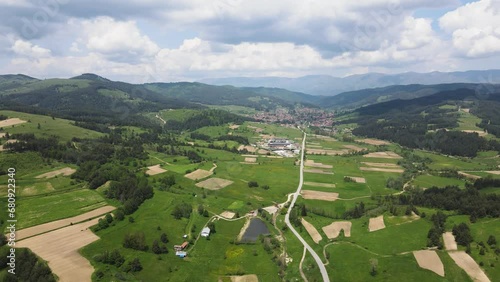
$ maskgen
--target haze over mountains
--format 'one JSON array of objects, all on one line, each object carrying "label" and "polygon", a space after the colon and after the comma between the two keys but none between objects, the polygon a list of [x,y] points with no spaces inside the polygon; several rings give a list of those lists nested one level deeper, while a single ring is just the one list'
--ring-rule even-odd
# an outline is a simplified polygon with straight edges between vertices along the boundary
[{"label": "haze over mountains", "polygon": [[216,78],[209,78],[200,80],[200,82],[215,85],[230,85],[238,87],[270,87],[283,88],[292,91],[301,92],[313,95],[320,95],[329,96],[336,95],[343,92],[394,85],[422,84],[426,85],[450,83],[487,83],[491,84],[500,83],[500,70],[472,70],[461,72],[438,72],[422,73],[410,72],[398,74],[392,74],[370,73],[358,75],[353,75],[341,78],[325,75],[312,75],[295,78],[277,77],[238,77]]}]

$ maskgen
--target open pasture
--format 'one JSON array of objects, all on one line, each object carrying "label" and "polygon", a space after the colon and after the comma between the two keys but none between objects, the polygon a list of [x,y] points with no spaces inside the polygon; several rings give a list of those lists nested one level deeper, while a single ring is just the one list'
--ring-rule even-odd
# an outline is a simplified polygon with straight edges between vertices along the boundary
[{"label": "open pasture", "polygon": [[18,222],[18,228],[20,229],[56,220],[78,215],[88,211],[88,207],[94,209],[106,205],[105,200],[98,192],[86,189],[80,189],[59,193],[19,198],[17,202],[17,217],[23,219]]},{"label": "open pasture", "polygon": [[[28,122],[18,124],[13,127],[12,126],[4,127],[4,132],[8,132],[9,134],[24,133],[33,133],[38,137],[46,138],[53,135],[60,137],[64,141],[71,141],[72,137],[83,138],[87,138],[91,139],[103,136],[105,134],[76,126],[75,126],[73,121],[59,118],[52,119],[52,117],[11,111],[0,110],[0,114],[5,115],[11,118],[16,118],[21,120],[30,121]],[[40,124],[40,129],[38,129],[38,124]]]}]

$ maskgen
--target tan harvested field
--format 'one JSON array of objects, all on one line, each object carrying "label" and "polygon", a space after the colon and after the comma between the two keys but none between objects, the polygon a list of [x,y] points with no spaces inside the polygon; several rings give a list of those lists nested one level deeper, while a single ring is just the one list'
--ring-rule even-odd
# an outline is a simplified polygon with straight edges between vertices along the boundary
[{"label": "tan harvested field", "polygon": [[231,282],[257,282],[259,281],[257,275],[253,274],[248,274],[250,275],[234,276],[229,276],[231,280]]},{"label": "tan harvested field", "polygon": [[149,166],[147,172],[146,170],[146,174],[151,175],[155,175],[163,173],[167,171],[167,170],[162,169],[160,166],[160,164],[157,164],[159,165]]},{"label": "tan harvested field", "polygon": [[461,268],[470,276],[473,281],[484,282],[490,282],[490,280],[479,266],[466,252],[462,251],[456,251],[454,252],[447,252],[450,256],[460,268]]},{"label": "tan harvested field", "polygon": [[365,162],[360,162],[363,164],[369,166],[377,167],[390,168],[402,168],[399,165],[391,163],[383,163]]},{"label": "tan harvested field", "polygon": [[304,219],[305,218],[301,218],[301,222],[302,224],[305,228],[308,233],[311,237],[313,241],[317,244],[322,240],[322,237],[315,227]]},{"label": "tan harvested field", "polygon": [[72,168],[68,167],[67,167],[65,168],[64,168],[50,172],[45,173],[37,176],[34,178],[48,178],[46,179],[52,178],[58,175],[68,176],[76,172],[76,170]]},{"label": "tan harvested field", "polygon": [[202,179],[207,177],[213,174],[213,172],[201,169],[198,169],[194,171],[183,176],[187,178],[188,178],[192,180]]},{"label": "tan harvested field", "polygon": [[429,270],[443,277],[445,276],[444,266],[442,262],[436,252],[432,250],[421,250],[417,251],[414,251],[413,254],[418,264],[421,268]]},{"label": "tan harvested field", "polygon": [[8,119],[5,120],[1,121],[0,122],[0,128],[4,127],[11,126],[19,124],[26,123],[27,121],[22,120],[18,118],[12,118]]},{"label": "tan harvested field", "polygon": [[282,156],[271,156],[273,155],[269,156],[265,155],[267,156],[263,156],[263,157],[275,159],[281,159],[284,157]]},{"label": "tan harvested field", "polygon": [[80,255],[78,250],[87,245],[99,239],[99,237],[92,233],[88,228],[98,223],[98,218],[78,224],[62,228],[17,242],[15,247],[22,247],[31,249],[37,255],[48,262],[48,266],[51,268],[52,272],[58,276],[60,282],[71,281],[91,281],[91,276],[94,270],[89,261]]},{"label": "tan harvested field", "polygon": [[257,148],[249,145],[240,145],[238,148],[239,152],[240,151],[244,149],[245,149],[249,152],[253,152],[252,153],[257,151]]},{"label": "tan harvested field", "polygon": [[264,155],[270,152],[270,151],[262,149],[260,149],[256,152],[259,154]]},{"label": "tan harvested field", "polygon": [[352,223],[348,221],[340,221],[338,222],[334,222],[331,224],[323,227],[322,229],[329,239],[333,239],[338,237],[340,235],[340,231],[343,230],[344,232],[344,236],[346,237],[350,237],[351,235],[351,229]]},{"label": "tan harvested field", "polygon": [[0,133],[0,138],[1,138],[5,137],[6,133]]},{"label": "tan harvested field", "polygon": [[203,188],[211,190],[218,190],[230,185],[234,182],[229,180],[228,180],[214,177],[200,182],[195,185],[198,187]]},{"label": "tan harvested field", "polygon": [[375,218],[370,218],[369,221],[369,232],[371,232],[383,229],[385,228],[384,220],[383,215],[382,215]]},{"label": "tan harvested field", "polygon": [[468,108],[461,108],[461,112],[462,111],[466,113],[470,113],[470,109]]},{"label": "tan harvested field", "polygon": [[324,155],[322,154],[331,155],[341,155],[349,153],[349,150],[346,149],[342,150],[321,149],[320,149],[307,149],[307,153],[310,154],[319,154]]},{"label": "tan harvested field", "polygon": [[334,201],[338,199],[338,193],[325,192],[310,190],[303,190],[302,189],[301,194],[304,199],[316,200],[333,201]]},{"label": "tan harvested field", "polygon": [[73,217],[59,220],[27,228],[19,230],[15,233],[17,234],[16,239],[20,240],[40,234],[48,232],[54,230],[77,223],[85,221],[102,215],[112,211],[117,208],[111,206],[104,206],[89,212]]},{"label": "tan harvested field", "polygon": [[343,145],[343,147],[348,148],[346,149],[357,151],[362,151],[367,149],[365,148],[354,145]]},{"label": "tan harvested field", "polygon": [[225,211],[220,214],[220,215],[225,218],[231,219],[234,218],[235,214],[234,212],[226,211]]},{"label": "tan harvested field", "polygon": [[443,239],[446,251],[453,251],[457,250],[457,243],[456,243],[454,235],[453,236],[452,232],[445,232],[443,235]]},{"label": "tan harvested field", "polygon": [[386,141],[375,139],[365,138],[367,139],[362,139],[356,140],[356,141],[367,144],[372,145],[377,145],[375,146],[384,145],[389,145],[390,143]]},{"label": "tan harvested field", "polygon": [[337,186],[334,184],[325,183],[311,182],[304,182],[303,184],[308,186],[321,187],[331,188],[335,188]]},{"label": "tan harvested field", "polygon": [[335,173],[327,171],[326,171],[319,169],[304,169],[304,172],[310,173],[323,174],[333,175]]},{"label": "tan harvested field", "polygon": [[369,171],[386,172],[403,173],[404,169],[385,168],[371,167],[360,167],[360,170],[365,171]]},{"label": "tan harvested field", "polygon": [[241,126],[239,125],[230,125],[229,128],[233,130],[236,129],[237,129]]},{"label": "tan harvested field", "polygon": [[467,173],[466,172],[458,171],[458,174],[465,177],[473,180],[480,179],[481,177],[479,176]]},{"label": "tan harvested field", "polygon": [[320,139],[326,140],[329,141],[337,141],[337,139],[327,136],[319,135],[314,135],[313,137]]},{"label": "tan harvested field", "polygon": [[308,167],[325,168],[330,169],[334,167],[331,165],[326,165],[322,163],[315,163],[315,161],[313,160],[306,160],[304,163],[305,166]]},{"label": "tan harvested field", "polygon": [[500,175],[500,171],[486,171],[487,173],[496,175]]},{"label": "tan harvested field", "polygon": [[245,160],[245,162],[251,163],[255,163],[257,160],[257,158],[253,157],[246,157]]},{"label": "tan harvested field", "polygon": [[278,207],[277,207],[273,205],[273,206],[264,207],[263,210],[264,210],[271,214],[275,214],[278,210]]},{"label": "tan harvested field", "polygon": [[462,130],[462,132],[469,133],[477,133],[478,135],[483,137],[487,135],[488,134],[484,131],[478,130]]},{"label": "tan harvested field", "polygon": [[366,183],[366,179],[362,177],[359,177],[345,176],[351,178],[353,180],[357,183]]},{"label": "tan harvested field", "polygon": [[389,151],[385,151],[387,152],[376,152],[363,155],[363,157],[370,158],[378,158],[395,159],[401,159],[402,157],[393,152]]}]

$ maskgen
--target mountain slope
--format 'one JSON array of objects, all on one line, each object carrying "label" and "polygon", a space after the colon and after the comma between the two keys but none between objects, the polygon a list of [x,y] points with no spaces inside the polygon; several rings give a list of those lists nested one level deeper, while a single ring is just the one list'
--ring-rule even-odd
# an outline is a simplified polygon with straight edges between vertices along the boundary
[{"label": "mountain slope", "polygon": [[276,87],[309,94],[314,95],[321,95],[332,96],[343,92],[352,91],[369,88],[383,87],[391,85],[423,84],[427,85],[447,83],[500,83],[500,70],[486,70],[482,71],[446,72],[417,73],[413,72],[387,75],[389,74],[372,73],[357,75],[353,75],[342,78],[325,75],[319,75],[307,76],[296,78],[274,77],[240,77],[218,78],[208,78],[199,81],[201,82],[216,85],[231,85],[239,87]]},{"label": "mountain slope", "polygon": [[323,97],[319,100],[319,104],[323,107],[336,109],[343,108],[355,108],[397,99],[412,99],[431,95],[443,91],[460,89],[464,88],[471,89],[478,89],[482,86],[478,84],[455,83],[457,84],[417,85],[419,84],[407,85],[396,85],[379,88],[366,89],[341,93],[335,96]]}]

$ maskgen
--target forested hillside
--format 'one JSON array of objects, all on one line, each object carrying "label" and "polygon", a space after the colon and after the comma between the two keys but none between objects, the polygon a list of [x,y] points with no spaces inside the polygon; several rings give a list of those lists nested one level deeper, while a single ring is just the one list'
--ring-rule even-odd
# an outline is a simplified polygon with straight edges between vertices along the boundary
[{"label": "forested hillside", "polygon": [[[475,91],[468,89],[442,92],[430,96],[409,100],[395,100],[361,108],[356,111],[360,117],[345,122],[356,122],[360,126],[352,131],[355,135],[365,136],[389,140],[410,148],[417,148],[435,151],[445,154],[452,155],[472,157],[476,156],[479,151],[494,150],[500,150],[500,145],[498,141],[485,139],[476,133],[448,130],[458,127],[459,114],[456,110],[445,107],[446,103],[460,105],[464,103],[470,103],[474,112],[484,109],[482,113],[478,114],[484,121],[480,124],[495,128],[499,127],[495,115],[495,106],[500,96],[497,92],[483,99],[479,99]],[[494,117],[490,121],[488,117]]]}]

